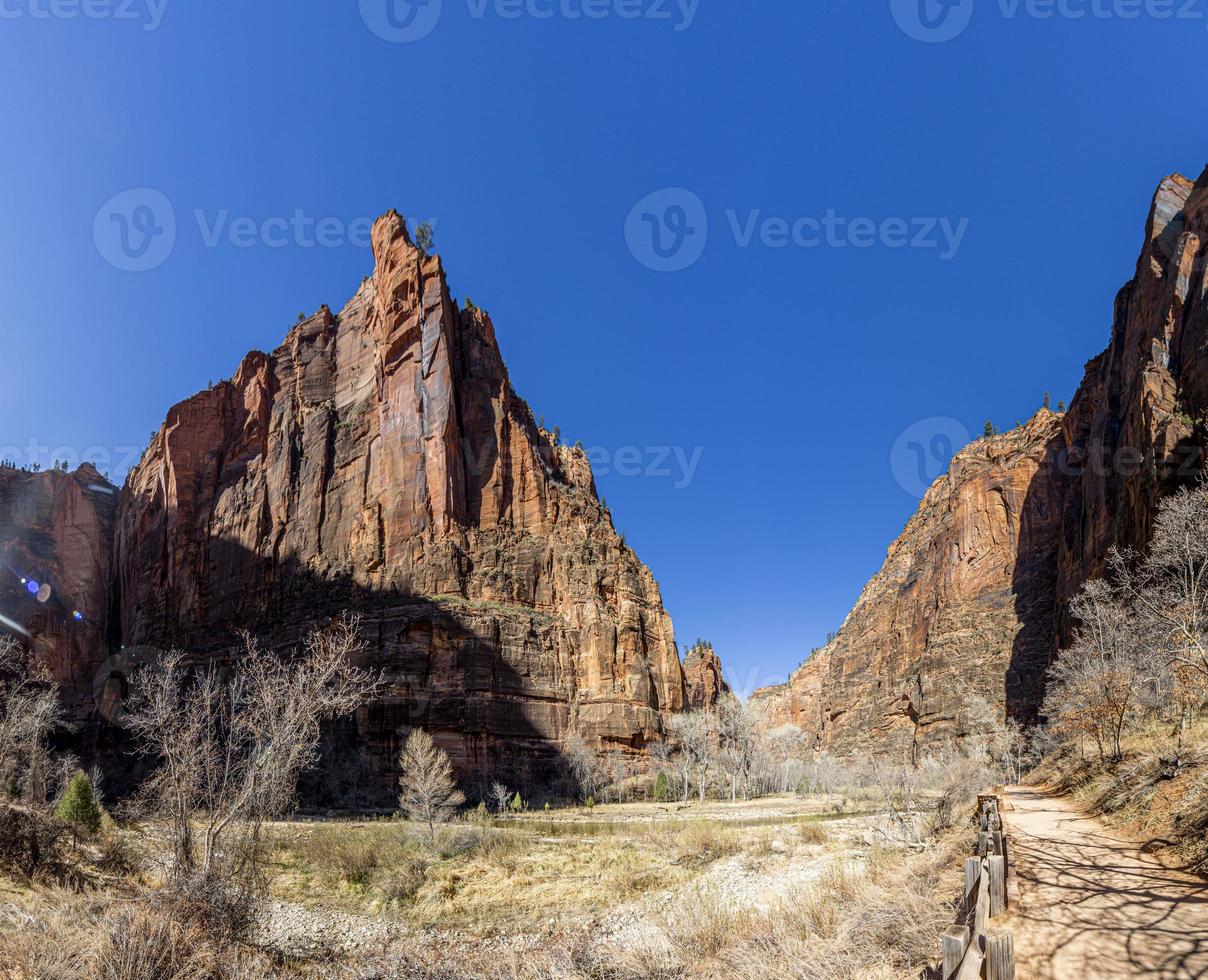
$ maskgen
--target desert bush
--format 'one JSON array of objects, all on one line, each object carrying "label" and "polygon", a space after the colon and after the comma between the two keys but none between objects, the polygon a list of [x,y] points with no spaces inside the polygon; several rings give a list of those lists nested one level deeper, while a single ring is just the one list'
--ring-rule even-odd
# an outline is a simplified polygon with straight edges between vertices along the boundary
[{"label": "desert bush", "polygon": [[796,825],[796,832],[801,841],[807,844],[820,844],[829,841],[829,833],[826,828],[821,822],[809,821]]},{"label": "desert bush", "polygon": [[31,808],[0,803],[0,870],[25,879],[31,879],[38,876],[57,876],[67,869],[64,846],[69,830],[62,821]]},{"label": "desert bush", "polygon": [[426,882],[426,877],[429,864],[427,860],[421,857],[405,858],[397,867],[392,867],[384,877],[382,889],[388,900],[400,904],[412,901]]},{"label": "desert bush", "polygon": [[378,840],[359,835],[353,835],[336,837],[325,834],[320,837],[323,843],[315,845],[313,857],[317,864],[347,883],[360,886],[368,884],[382,864],[383,854]]},{"label": "desert bush", "polygon": [[98,840],[98,850],[94,863],[99,871],[111,875],[126,876],[138,873],[143,866],[143,858],[130,836],[110,822],[108,826],[103,824]]},{"label": "desert bush", "polygon": [[94,956],[93,976],[98,980],[206,980],[216,974],[216,951],[199,925],[178,920],[169,909],[147,904],[138,904],[117,911],[104,922]]}]

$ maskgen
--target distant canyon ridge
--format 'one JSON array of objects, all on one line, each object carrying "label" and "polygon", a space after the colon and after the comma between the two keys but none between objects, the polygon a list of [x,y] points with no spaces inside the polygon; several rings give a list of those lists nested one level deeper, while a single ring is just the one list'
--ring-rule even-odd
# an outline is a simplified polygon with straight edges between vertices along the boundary
[{"label": "distant canyon ridge", "polygon": [[768,726],[794,723],[805,729],[817,749],[915,754],[930,744],[966,734],[978,699],[1025,723],[1036,720],[1048,666],[1071,632],[1067,602],[1088,579],[1102,575],[1112,545],[1143,549],[1149,538],[1157,504],[1166,493],[1200,480],[1208,419],[1208,290],[1204,247],[1208,238],[1208,169],[1195,183],[1177,174],[1163,179],[1153,198],[1135,276],[1116,295],[1109,347],[1086,365],[1084,378],[1066,413],[1043,410],[1010,432],[977,440],[956,454],[944,475],[933,484],[835,637],[794,672],[787,684],[760,690],[751,699]]},{"label": "distant canyon ridge", "polygon": [[[390,211],[373,226],[374,272],[337,314],[326,307],[296,324],[276,351],[247,354],[233,377],[174,406],[120,491],[86,465],[74,473],[0,469],[0,611],[56,673],[80,748],[137,775],[120,722],[132,673],[169,647],[234,667],[242,628],[283,651],[347,609],[360,615],[368,665],[384,671],[384,694],[327,733],[323,761],[306,792],[318,801],[371,804],[390,792],[400,743],[415,725],[429,729],[466,780],[541,781],[564,771],[565,743],[576,734],[597,750],[641,756],[663,736],[671,714],[713,704],[727,689],[713,648],[695,647],[682,662],[656,580],[616,531],[583,450],[559,444],[512,389],[489,315],[450,296],[441,259],[414,246],[401,215]],[[1208,399],[1204,241],[1208,231],[1208,181],[1175,176],[1164,179],[1155,195],[1135,276],[1118,294],[1109,348],[1091,362],[1067,413],[1040,411],[1020,428],[969,444],[930,489],[834,639],[805,662],[783,686],[759,690],[750,701],[765,727],[798,724],[815,750],[911,754],[968,730],[971,705],[980,700],[1023,721],[1036,719],[1047,665],[1069,632],[1067,601],[1086,579],[1099,574],[1112,544],[1144,546],[1159,499],[1199,475]],[[43,602],[21,577],[52,587]]]}]

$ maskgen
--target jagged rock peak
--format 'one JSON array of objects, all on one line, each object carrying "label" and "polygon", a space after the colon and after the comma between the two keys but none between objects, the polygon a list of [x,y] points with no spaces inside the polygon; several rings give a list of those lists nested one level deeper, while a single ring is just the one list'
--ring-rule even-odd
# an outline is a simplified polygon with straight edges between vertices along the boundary
[{"label": "jagged rock peak", "polygon": [[722,663],[711,642],[698,640],[687,652],[682,664],[686,687],[686,707],[696,710],[711,708],[723,697],[731,693],[731,689],[723,677]]}]

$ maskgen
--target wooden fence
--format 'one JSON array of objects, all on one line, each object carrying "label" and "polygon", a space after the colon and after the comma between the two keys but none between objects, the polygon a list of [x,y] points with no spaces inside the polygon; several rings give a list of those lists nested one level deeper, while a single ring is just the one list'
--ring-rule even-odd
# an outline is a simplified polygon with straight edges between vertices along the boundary
[{"label": "wooden fence", "polygon": [[1007,911],[1007,874],[1009,851],[1001,817],[1001,801],[997,795],[982,795],[977,799],[978,835],[975,855],[965,861],[965,891],[957,916],[957,923],[948,929],[942,939],[942,980],[971,980],[982,977],[986,980],[1015,980],[1013,939],[1010,931],[991,933],[987,931],[987,923]]}]

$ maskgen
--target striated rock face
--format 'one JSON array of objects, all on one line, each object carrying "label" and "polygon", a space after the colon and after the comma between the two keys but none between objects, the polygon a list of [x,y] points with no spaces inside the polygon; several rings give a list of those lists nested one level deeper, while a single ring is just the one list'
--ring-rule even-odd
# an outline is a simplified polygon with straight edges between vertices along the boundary
[{"label": "striated rock face", "polygon": [[794,672],[788,684],[756,692],[754,702],[769,727],[791,721],[812,734],[816,747],[847,751],[865,747],[893,753],[911,753],[927,743],[964,730],[974,693],[1022,721],[1034,720],[1041,700],[1045,669],[1070,631],[1068,600],[1087,580],[1102,573],[1111,546],[1144,547],[1161,496],[1199,478],[1208,416],[1208,295],[1204,244],[1208,236],[1208,170],[1195,184],[1175,174],[1162,182],[1153,200],[1136,276],[1118,293],[1109,347],[1090,363],[1069,412],[1059,417],[1043,411],[1018,430],[974,443],[955,457],[948,473],[932,487],[835,639]]},{"label": "striated rock face", "polygon": [[[788,684],[755,692],[752,700],[768,728],[791,722],[815,736],[817,748],[869,746],[909,754],[930,740],[962,733],[967,721],[964,705],[973,693],[1000,705],[1007,694],[1003,683],[1023,690],[1032,677],[1017,676],[1012,664],[1021,630],[1020,594],[1037,597],[1053,584],[1043,561],[1021,580],[1016,556],[1021,537],[1054,539],[1062,515],[1053,502],[1029,494],[1036,478],[1050,466],[1049,444],[1060,428],[1060,417],[1043,410],[1017,431],[973,442],[953,458],[948,471],[930,489],[834,639],[793,674]],[[1048,652],[1043,647],[1032,653],[1042,663]]]},{"label": "striated rock face", "polygon": [[345,737],[363,747],[371,777],[388,786],[400,741],[414,724],[428,727],[464,774],[552,768],[563,737],[575,730],[599,746],[638,750],[661,733],[663,716],[684,707],[685,689],[671,625],[653,576],[619,537],[599,500],[585,454],[553,443],[511,387],[488,315],[472,307],[461,311],[449,296],[440,260],[412,246],[402,217],[391,211],[373,227],[375,271],[338,315],[325,308],[296,326],[273,354],[249,353],[233,378],[174,407],[123,491],[115,538],[121,633],[126,645],[179,646],[213,657],[227,657],[239,627],[284,645],[297,640],[308,626],[349,608],[359,612],[372,663],[386,670],[388,694],[361,714]]},{"label": "striated rock face", "polygon": [[1061,447],[1071,478],[1064,504],[1057,569],[1058,639],[1068,638],[1069,624],[1064,605],[1087,578],[1102,574],[1107,552],[1113,544],[1140,548],[1147,542],[1159,499],[1179,486],[1196,482],[1201,472],[1208,411],[1208,282],[1205,278],[1205,244],[1208,239],[1208,170],[1194,183],[1176,174],[1162,181],[1151,205],[1143,248],[1133,279],[1117,294],[1110,345],[1090,363],[1063,427]]},{"label": "striated rock face", "polygon": [[693,710],[712,708],[723,696],[731,693],[731,689],[724,679],[721,661],[711,644],[698,642],[686,654],[682,664],[686,688],[686,708]]},{"label": "striated rock face", "polygon": [[113,571],[111,543],[118,492],[89,464],[71,474],[57,471],[29,472],[0,466],[0,628],[19,634],[50,667],[61,688],[66,710],[75,718],[86,717],[92,709],[92,684],[111,640]]}]

